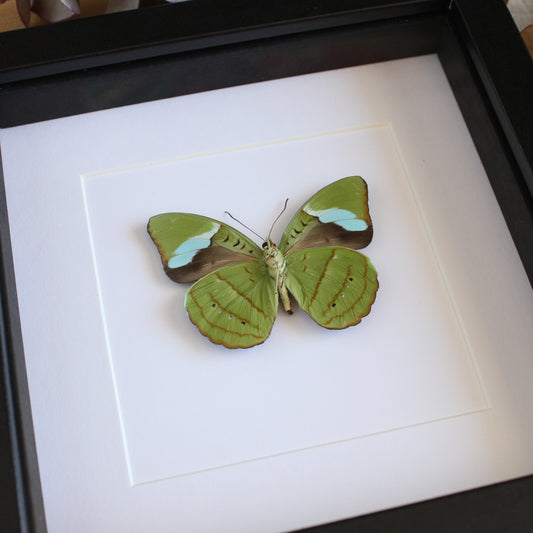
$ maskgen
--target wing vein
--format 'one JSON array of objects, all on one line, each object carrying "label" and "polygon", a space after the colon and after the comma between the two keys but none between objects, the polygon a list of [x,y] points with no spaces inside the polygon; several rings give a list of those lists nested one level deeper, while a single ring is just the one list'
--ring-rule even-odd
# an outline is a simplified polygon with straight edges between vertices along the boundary
[{"label": "wing vein", "polygon": [[241,333],[237,331],[231,331],[223,327],[216,324],[208,319],[205,314],[201,306],[195,297],[193,293],[190,293],[190,296],[195,304],[199,310],[202,317],[212,328],[218,329],[223,331],[226,333],[230,333],[242,337],[250,336],[261,340],[262,336],[247,332],[248,333]]},{"label": "wing vein", "polygon": [[217,279],[227,284],[235,293],[248,302],[251,307],[255,310],[260,313],[266,318],[268,318],[268,316],[262,309],[255,305],[251,299],[247,296],[239,291],[230,281],[220,276],[220,272],[215,272]]},{"label": "wing vein", "polygon": [[[324,322],[324,326],[330,324],[334,319],[338,319],[339,317],[343,317],[355,307],[366,293],[367,283],[368,263],[365,263],[365,270],[363,276],[364,283],[364,287],[359,296],[350,307],[345,309],[340,315],[333,316],[328,320]],[[342,288],[338,293],[342,292]]]},{"label": "wing vein", "polygon": [[331,254],[327,261],[326,262],[322,273],[317,283],[314,293],[309,302],[310,307],[313,303],[317,295],[323,280],[326,275],[329,265],[335,255],[335,249],[332,249]]}]

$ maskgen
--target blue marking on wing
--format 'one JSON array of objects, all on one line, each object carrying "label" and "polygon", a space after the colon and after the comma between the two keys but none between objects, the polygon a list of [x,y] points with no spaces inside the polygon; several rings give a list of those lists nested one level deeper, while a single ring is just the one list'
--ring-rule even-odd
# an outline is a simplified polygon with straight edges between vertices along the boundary
[{"label": "blue marking on wing", "polygon": [[348,231],[364,231],[369,227],[365,221],[357,219],[348,219],[346,220],[339,220],[335,221],[335,224],[339,225]]},{"label": "blue marking on wing", "polygon": [[347,210],[341,209],[332,208],[325,211],[319,216],[319,220],[324,223],[336,222],[340,220],[347,219],[352,219],[356,216],[351,212]]},{"label": "blue marking on wing", "polygon": [[168,265],[171,268],[178,268],[189,264],[199,250],[209,247],[211,243],[211,237],[215,234],[218,229],[218,226],[213,230],[200,235],[197,235],[183,242],[173,253],[173,257],[169,260]]},{"label": "blue marking on wing", "polygon": [[320,222],[325,223],[334,223],[342,227],[348,231],[365,231],[368,227],[367,223],[363,220],[358,219],[355,214],[347,210],[343,209],[332,208],[322,212],[319,217]]},{"label": "blue marking on wing", "polygon": [[206,248],[210,245],[210,238],[204,238],[200,236],[196,236],[183,242],[172,254],[177,255],[190,252],[191,251],[195,251]]},{"label": "blue marking on wing", "polygon": [[168,263],[169,268],[178,268],[184,266],[188,264],[192,261],[198,250],[193,250],[188,252],[173,256]]}]

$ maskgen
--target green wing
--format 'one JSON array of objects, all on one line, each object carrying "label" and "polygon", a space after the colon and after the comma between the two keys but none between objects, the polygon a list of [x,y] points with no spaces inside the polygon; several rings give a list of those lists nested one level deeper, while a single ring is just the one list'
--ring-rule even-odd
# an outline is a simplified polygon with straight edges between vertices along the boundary
[{"label": "green wing", "polygon": [[327,247],[314,249],[300,250],[289,253],[286,258],[287,269],[286,286],[298,302],[301,308],[306,312],[320,325],[330,329],[342,329],[356,324],[369,313],[378,289],[377,273],[369,259],[361,253],[347,248],[337,247]]},{"label": "green wing", "polygon": [[206,276],[191,286],[187,293],[185,305],[191,320],[198,328],[202,334],[208,337],[214,344],[222,344],[229,348],[247,348],[264,342],[269,335],[277,313],[278,299],[275,282],[268,273],[266,264],[261,261],[249,261],[220,269]]},{"label": "green wing", "polygon": [[313,248],[328,246],[344,246],[356,249],[362,248],[369,244],[373,236],[372,222],[369,214],[367,185],[360,176],[351,176],[336,181],[326,186],[309,199],[298,211],[289,224],[282,237],[279,248],[285,254],[293,250]]},{"label": "green wing", "polygon": [[225,266],[253,259],[262,259],[262,251],[254,242],[230,226],[213,219],[198,215],[183,213],[165,213],[150,218],[148,225],[148,231],[159,250],[165,272],[173,280],[177,282],[187,282],[196,281],[207,274]]}]

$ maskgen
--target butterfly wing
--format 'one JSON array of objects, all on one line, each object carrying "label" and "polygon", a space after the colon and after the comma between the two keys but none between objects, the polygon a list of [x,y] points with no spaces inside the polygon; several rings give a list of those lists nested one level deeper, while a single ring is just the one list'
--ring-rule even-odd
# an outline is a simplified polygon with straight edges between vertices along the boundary
[{"label": "butterfly wing", "polygon": [[176,282],[188,282],[195,281],[209,273],[228,265],[262,258],[262,251],[254,242],[230,226],[213,219],[198,215],[183,213],[165,213],[150,218],[148,225],[148,231],[160,252],[164,269],[168,276]]},{"label": "butterfly wing", "polygon": [[247,348],[264,342],[269,335],[277,313],[278,301],[275,282],[268,273],[266,264],[262,261],[249,261],[222,268],[209,274],[192,285],[187,293],[185,305],[191,320],[198,328],[202,334],[208,337],[214,344],[222,344],[229,348]]},{"label": "butterfly wing", "polygon": [[357,324],[369,313],[378,289],[377,273],[369,259],[363,254],[351,249],[340,247],[325,247],[315,249],[297,250],[288,254],[286,258],[287,269],[286,286],[304,311],[308,313],[318,324],[329,329],[341,329]]},{"label": "butterfly wing", "polygon": [[360,176],[352,176],[341,179],[330,184],[319,191],[313,196],[300,208],[287,227],[280,242],[279,249],[285,254],[293,250],[314,248],[328,246],[343,246],[356,249],[362,248],[369,244],[372,238],[373,230],[368,208],[368,194],[366,182]]}]

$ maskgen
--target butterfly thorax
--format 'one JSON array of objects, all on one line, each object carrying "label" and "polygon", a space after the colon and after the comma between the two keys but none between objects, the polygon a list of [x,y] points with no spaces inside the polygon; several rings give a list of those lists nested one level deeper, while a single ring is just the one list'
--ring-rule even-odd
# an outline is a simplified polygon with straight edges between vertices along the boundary
[{"label": "butterfly thorax", "polygon": [[276,287],[284,308],[288,313],[292,314],[290,302],[285,282],[286,272],[286,261],[282,252],[277,248],[273,242],[269,240],[263,244],[263,258],[268,270],[270,277],[276,281]]},{"label": "butterfly thorax", "polygon": [[263,258],[268,268],[269,275],[275,280],[279,279],[280,276],[284,276],[286,268],[286,263],[284,255],[280,251],[274,244],[271,240],[270,242],[263,244]]}]

